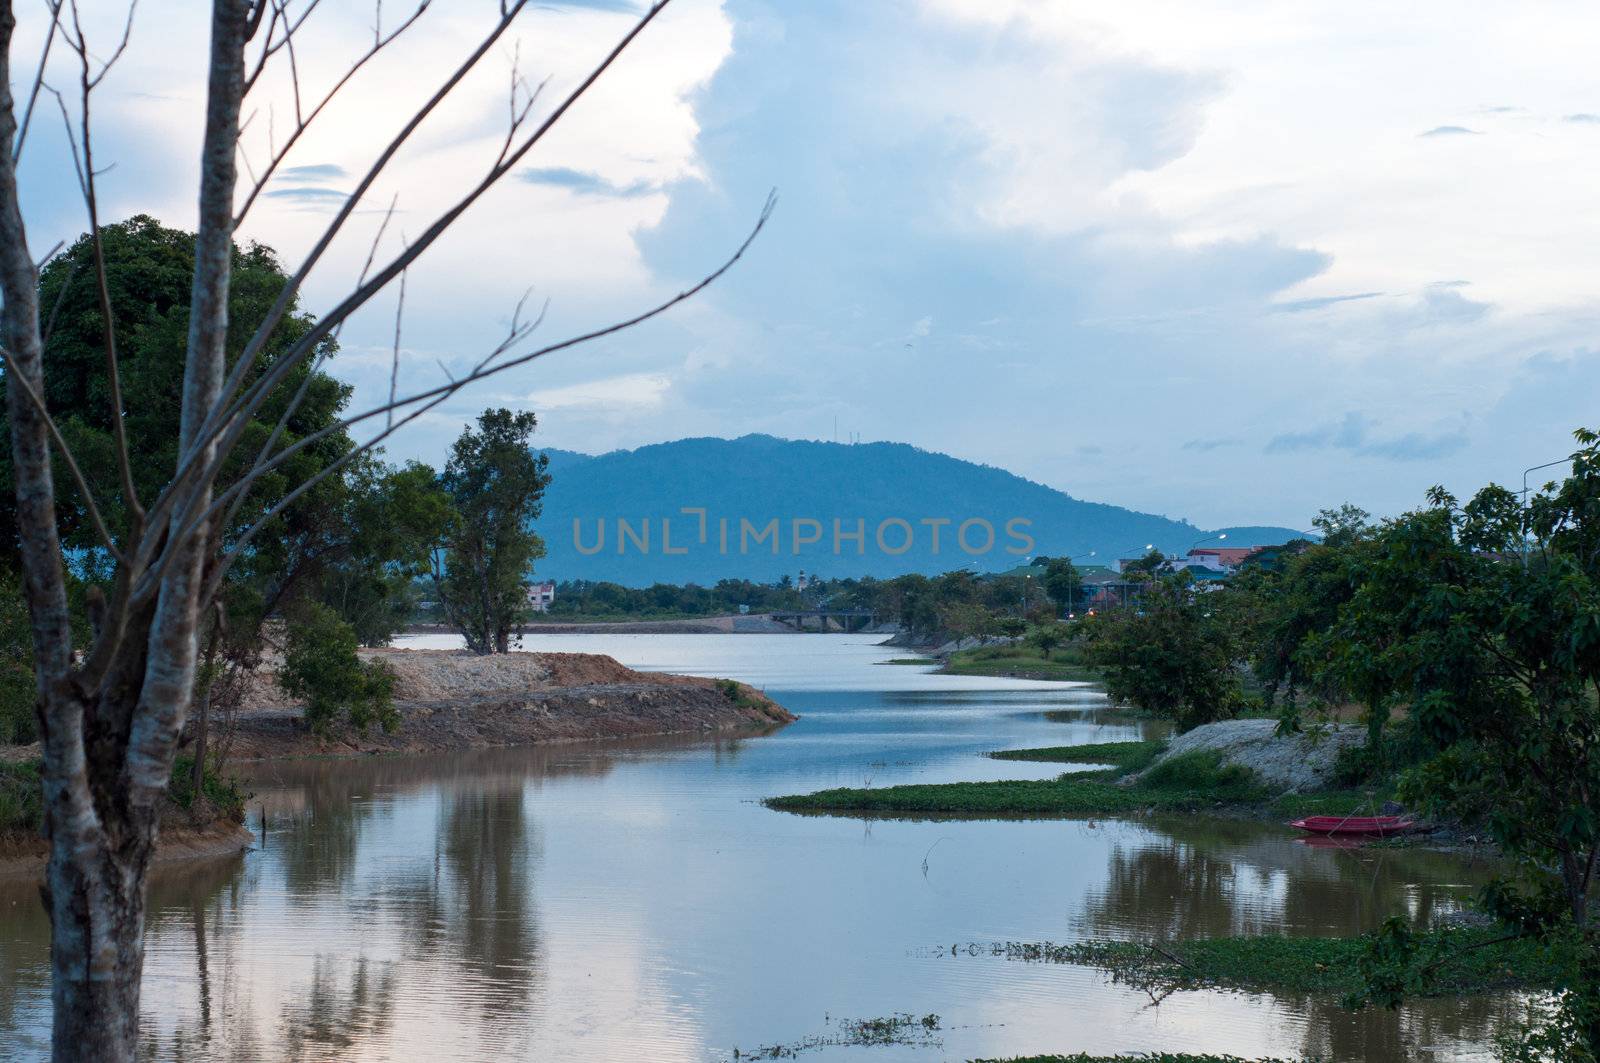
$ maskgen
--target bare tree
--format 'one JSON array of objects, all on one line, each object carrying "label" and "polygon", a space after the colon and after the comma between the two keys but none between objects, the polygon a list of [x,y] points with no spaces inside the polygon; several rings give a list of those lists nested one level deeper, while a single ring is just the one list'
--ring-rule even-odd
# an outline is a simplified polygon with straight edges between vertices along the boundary
[{"label": "bare tree", "polygon": [[[538,94],[514,74],[505,136],[484,170],[396,254],[384,259],[376,239],[361,275],[306,336],[269,365],[258,365],[267,338],[291,308],[301,286],[416,131],[503,39],[530,0],[502,0],[480,36],[422,106],[402,121],[315,241],[240,356],[228,365],[225,345],[233,236],[274,173],[335,96],[430,8],[424,0],[386,31],[378,20],[369,45],[320,97],[305,95],[295,48],[320,0],[212,0],[194,274],[181,403],[179,454],[171,479],[154,498],[139,498],[123,433],[117,350],[103,260],[95,256],[105,334],[105,363],[126,527],[115,537],[46,403],[43,358],[49,317],[38,304],[39,263],[29,248],[18,187],[17,166],[44,96],[53,96],[67,131],[93,238],[100,227],[90,107],[95,93],[128,43],[134,12],[103,41],[91,43],[75,0],[45,0],[45,47],[34,75],[19,80],[12,63],[13,0],[0,0],[0,346],[5,369],[24,587],[30,612],[37,680],[48,861],[44,895],[52,923],[53,1043],[56,1060],[135,1059],[147,869],[157,837],[158,815],[196,683],[199,635],[225,574],[262,528],[318,481],[469,384],[547,355],[632,327],[678,304],[716,280],[743,255],[771,211],[770,199],[743,245],[697,284],[622,321],[538,347],[527,342],[538,320],[516,312],[506,336],[465,374],[407,394],[399,387],[398,354],[390,399],[289,444],[282,431],[303,390],[263,447],[237,456],[248,423],[278,387],[357,311],[399,278],[487,191],[513,170],[668,4],[657,0],[569,93],[545,111],[535,111]],[[90,603],[91,640],[74,646],[56,504],[60,469],[71,479],[116,573],[111,592]],[[369,424],[369,438],[292,490],[242,533],[224,534],[253,485],[321,436]],[[238,171],[246,109],[269,67],[285,71],[293,96],[293,125],[272,140],[268,159],[242,182]],[[76,84],[63,93],[50,82],[63,57]],[[245,472],[222,487],[222,465],[235,457],[246,458]],[[13,87],[26,86],[20,114]]]}]

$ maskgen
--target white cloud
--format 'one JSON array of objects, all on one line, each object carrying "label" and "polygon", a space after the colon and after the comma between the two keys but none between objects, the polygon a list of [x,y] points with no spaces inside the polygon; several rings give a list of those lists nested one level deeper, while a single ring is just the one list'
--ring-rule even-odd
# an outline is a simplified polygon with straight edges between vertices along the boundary
[{"label": "white cloud", "polygon": [[526,395],[527,402],[537,411],[575,409],[614,412],[655,408],[663,404],[672,385],[670,378],[662,373],[637,373],[607,378],[536,391]]}]

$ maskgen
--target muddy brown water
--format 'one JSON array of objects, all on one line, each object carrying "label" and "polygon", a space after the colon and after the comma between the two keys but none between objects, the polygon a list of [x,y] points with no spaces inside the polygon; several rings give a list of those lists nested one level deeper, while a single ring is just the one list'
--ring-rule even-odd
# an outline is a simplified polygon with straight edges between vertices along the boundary
[{"label": "muddy brown water", "polygon": [[[1088,969],[947,953],[952,942],[1148,939],[1240,933],[1343,934],[1367,929],[1397,911],[1424,918],[1454,911],[1488,871],[1461,858],[1415,851],[1312,849],[1279,825],[1215,820],[914,822],[792,816],[764,809],[760,797],[832,786],[1051,776],[1054,766],[985,759],[985,750],[1140,738],[1141,726],[1109,712],[1095,687],[932,675],[916,667],[878,664],[905,653],[859,636],[545,635],[531,648],[607,652],[633,666],[732,676],[760,685],[803,718],[777,734],[752,739],[673,739],[488,751],[447,756],[287,762],[253,768],[251,826],[266,831],[257,851],[163,869],[153,882],[143,1016],[148,1060],[640,1060],[708,1063],[767,1046],[823,1042],[840,1021],[910,1013],[939,1015],[938,1034],[918,1043],[807,1049],[809,1060],[951,1060],[1048,1052],[1181,1050],[1377,1061],[1483,1059],[1494,1028],[1520,1006],[1510,997],[1434,1001],[1392,1012],[1348,1013],[1319,997],[1182,992],[1159,1004]],[[44,1058],[49,1030],[45,918],[32,887],[0,884],[0,1059]]]}]

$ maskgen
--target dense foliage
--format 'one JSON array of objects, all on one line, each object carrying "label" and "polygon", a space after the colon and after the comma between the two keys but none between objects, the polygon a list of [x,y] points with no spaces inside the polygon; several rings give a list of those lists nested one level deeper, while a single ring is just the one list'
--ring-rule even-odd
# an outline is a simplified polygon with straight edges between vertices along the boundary
[{"label": "dense foliage", "polygon": [[346,722],[360,731],[377,722],[386,732],[394,729],[400,719],[393,703],[393,674],[381,661],[361,660],[357,655],[357,638],[353,627],[327,606],[308,601],[288,628],[283,663],[278,672],[278,682],[290,696],[305,700],[307,721],[315,732],[326,733],[335,723]]},{"label": "dense foliage", "polygon": [[535,413],[490,408],[480,416],[476,429],[468,427],[455,442],[440,483],[453,511],[445,536],[442,559],[435,558],[435,581],[441,606],[450,623],[463,635],[469,649],[479,654],[504,653],[531,612],[526,589],[535,561],[544,556],[544,542],[530,527],[540,511],[544,491],[549,482],[548,459],[531,451],[530,442],[537,423]]},{"label": "dense foliage", "polygon": [[1237,663],[1241,658],[1240,627],[1228,596],[1196,590],[1183,572],[1154,578],[1141,593],[1139,607],[1102,611],[1082,622],[1090,663],[1101,669],[1108,692],[1117,700],[1173,720],[1181,731],[1236,715],[1245,704]]},{"label": "dense foliage", "polygon": [[[239,553],[222,589],[222,608],[207,616],[195,704],[199,727],[211,711],[232,712],[230,698],[242,689],[236,673],[256,666],[268,646],[264,628],[271,616],[296,616],[310,602],[335,610],[365,646],[385,643],[409,618],[415,599],[413,584],[448,518],[448,504],[425,465],[394,468],[370,457],[350,462],[284,507]],[[157,495],[175,467],[181,390],[194,258],[194,236],[141,215],[101,230],[119,366],[132,483],[146,503]],[[84,236],[47,265],[40,275],[41,301],[51,317],[46,336],[45,382],[48,399],[113,535],[123,536],[130,520],[120,487],[105,357],[107,333],[96,286],[92,242]],[[351,389],[319,368],[338,351],[328,339],[313,360],[289,373],[251,422],[218,485],[225,490],[270,439],[276,449],[306,442],[304,448],[254,485],[222,529],[214,567],[246,529],[283,503],[291,489],[348,452],[352,440],[339,426]],[[16,578],[16,531],[10,450],[0,454],[0,741],[25,742],[34,739],[31,639]],[[273,251],[256,243],[233,251],[227,355],[236,358],[288,281]],[[77,622],[87,638],[89,603],[106,590],[110,562],[71,479],[63,476],[58,500]],[[291,311],[268,339],[252,373],[264,373],[315,325],[310,315]]]},{"label": "dense foliage", "polygon": [[[1156,570],[1136,608],[1109,611],[1086,624],[1091,658],[1101,664],[1114,695],[1188,726],[1227,715],[1241,696],[1239,678],[1247,669],[1279,707],[1284,729],[1321,726],[1324,719],[1358,710],[1369,728],[1365,753],[1344,767],[1351,780],[1395,788],[1403,802],[1435,818],[1462,822],[1499,844],[1514,872],[1485,891],[1481,903],[1511,937],[1537,942],[1559,992],[1552,1016],[1509,1050],[1514,1058],[1595,1059],[1600,1053],[1600,935],[1593,922],[1596,871],[1600,866],[1600,438],[1580,430],[1569,476],[1525,498],[1492,484],[1464,503],[1436,487],[1422,508],[1374,525],[1353,506],[1324,512],[1318,521],[1322,542],[1289,544],[1271,564],[1245,570],[1220,591],[1202,592]],[[1367,999],[1390,1005],[1431,987],[1454,959],[1401,920],[1393,920],[1372,941],[1366,967]]]}]

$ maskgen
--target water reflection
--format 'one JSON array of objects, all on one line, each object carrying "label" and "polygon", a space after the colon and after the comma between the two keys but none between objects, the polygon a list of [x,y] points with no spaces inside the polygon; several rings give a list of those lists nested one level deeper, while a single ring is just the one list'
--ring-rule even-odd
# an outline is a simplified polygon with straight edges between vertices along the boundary
[{"label": "water reflection", "polygon": [[[1451,909],[1487,872],[1450,857],[1403,851],[1310,850],[1274,824],[1185,820],[1135,821],[873,822],[787,816],[762,808],[761,796],[831,785],[1053,776],[1061,766],[984,759],[987,749],[1136,738],[1146,726],[1111,713],[1098,693],[1083,687],[938,690],[936,677],[871,662],[897,653],[839,637],[762,642],[693,636],[700,671],[810,677],[780,698],[804,719],[768,738],[650,739],[447,755],[267,764],[252,769],[251,828],[264,827],[259,850],[238,858],[163,868],[152,883],[142,1056],[150,1060],[511,1059],[721,1061],[738,1045],[793,1043],[843,1017],[936,1012],[946,1018],[943,1050],[905,1046],[817,1051],[813,1060],[935,1060],[1062,1051],[1200,1050],[1389,1061],[1467,1057],[1515,1002],[1480,999],[1350,1015],[1325,999],[1186,993],[1159,1006],[1087,969],[919,956],[925,945],[956,940],[1067,940],[1079,936],[1149,939],[1239,933],[1337,934],[1366,929],[1396,910],[1424,919]],[[0,883],[0,1032],[7,1057],[43,1058],[48,1030],[46,923],[33,886]],[[716,646],[730,646],[727,669],[716,669]],[[770,659],[791,645],[797,659]]]},{"label": "water reflection", "polygon": [[1369,931],[1394,914],[1429,924],[1461,907],[1462,902],[1493,875],[1493,868],[1446,854],[1416,850],[1355,847],[1346,849],[1310,847],[1277,826],[1253,821],[1164,817],[1153,822],[1151,831],[1112,848],[1103,885],[1086,896],[1078,927],[1085,936],[1172,939],[1270,933],[1350,935]]}]

